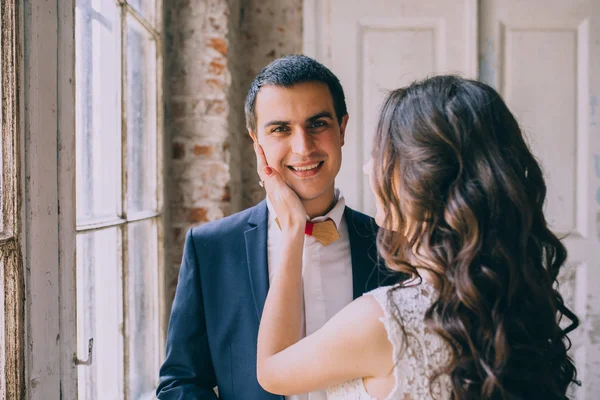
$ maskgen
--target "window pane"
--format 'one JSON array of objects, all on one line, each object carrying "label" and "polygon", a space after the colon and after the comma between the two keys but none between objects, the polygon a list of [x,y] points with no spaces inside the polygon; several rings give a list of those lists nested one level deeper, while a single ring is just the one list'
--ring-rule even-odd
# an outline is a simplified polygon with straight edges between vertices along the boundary
[{"label": "window pane", "polygon": [[128,213],[139,211],[155,211],[157,207],[157,149],[156,82],[156,43],[140,24],[132,17],[128,17],[126,42],[127,52],[127,149]]},{"label": "window pane", "polygon": [[152,219],[130,224],[128,228],[128,238],[129,248],[127,281],[127,296],[126,323],[128,335],[129,365],[129,399],[151,398],[157,384],[159,364],[159,341],[158,300],[159,296],[158,287],[158,244],[156,220]]},{"label": "window pane", "polygon": [[79,224],[94,219],[116,218],[120,213],[121,173],[121,83],[120,34],[121,30],[119,8],[114,1],[95,2],[93,6],[87,1],[78,1],[76,9],[76,86],[77,122],[76,131],[77,155],[76,159],[77,219]]},{"label": "window pane", "polygon": [[155,27],[156,9],[156,0],[129,0],[128,3],[147,20]]},{"label": "window pane", "polygon": [[77,338],[79,359],[86,360],[88,352],[88,339],[94,338],[92,366],[79,365],[78,370],[78,384],[79,400],[123,399],[123,346],[122,323],[122,292],[120,234],[119,228],[111,228],[77,235]]}]

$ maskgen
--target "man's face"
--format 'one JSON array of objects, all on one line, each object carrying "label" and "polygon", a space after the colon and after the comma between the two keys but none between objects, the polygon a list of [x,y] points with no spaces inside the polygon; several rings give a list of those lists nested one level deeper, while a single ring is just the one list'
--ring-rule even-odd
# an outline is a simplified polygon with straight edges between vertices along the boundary
[{"label": "man's face", "polygon": [[327,85],[320,82],[308,82],[295,85],[289,88],[271,85],[262,87],[258,92],[255,105],[256,121],[256,132],[250,132],[263,148],[268,164],[279,172],[289,187],[296,192],[303,202],[323,203],[323,207],[328,207],[333,200],[334,190],[334,180],[340,169],[345,130],[348,118],[347,114],[339,124],[335,113],[332,96]]}]

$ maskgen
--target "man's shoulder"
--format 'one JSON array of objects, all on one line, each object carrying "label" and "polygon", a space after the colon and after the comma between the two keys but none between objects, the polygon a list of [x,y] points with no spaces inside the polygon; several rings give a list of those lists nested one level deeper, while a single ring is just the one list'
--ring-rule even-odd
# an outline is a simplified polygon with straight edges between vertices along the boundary
[{"label": "man's shoulder", "polygon": [[349,213],[352,217],[353,218],[366,222],[371,223],[371,222],[375,223],[375,222],[374,218],[368,215],[354,209],[350,207],[346,206],[346,213]]},{"label": "man's shoulder", "polygon": [[233,233],[242,232],[248,229],[250,219],[258,213],[260,207],[267,207],[260,203],[259,204],[221,219],[205,223],[191,228],[189,233],[193,238],[220,237],[227,236]]},{"label": "man's shoulder", "polygon": [[373,217],[370,216],[346,206],[345,215],[348,226],[353,228],[360,232],[370,233],[373,234],[378,231],[378,227]]}]

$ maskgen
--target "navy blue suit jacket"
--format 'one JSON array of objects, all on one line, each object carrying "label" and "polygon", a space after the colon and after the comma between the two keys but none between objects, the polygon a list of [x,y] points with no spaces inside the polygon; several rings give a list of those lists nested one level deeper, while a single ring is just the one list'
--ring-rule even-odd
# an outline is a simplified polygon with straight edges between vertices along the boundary
[{"label": "navy blue suit jacket", "polygon": [[[226,218],[191,229],[187,234],[178,284],[170,318],[166,347],[166,359],[160,370],[160,382],[157,392],[158,399],[217,399],[212,387],[218,386],[219,398],[225,400],[283,400],[283,396],[267,393],[258,384],[256,374],[256,351],[258,327],[269,285],[267,254],[268,211],[265,200],[256,206]],[[377,255],[375,241],[377,229],[373,219],[347,207],[344,213],[349,231],[352,265],[354,298],[385,283],[382,271],[377,266]]]}]

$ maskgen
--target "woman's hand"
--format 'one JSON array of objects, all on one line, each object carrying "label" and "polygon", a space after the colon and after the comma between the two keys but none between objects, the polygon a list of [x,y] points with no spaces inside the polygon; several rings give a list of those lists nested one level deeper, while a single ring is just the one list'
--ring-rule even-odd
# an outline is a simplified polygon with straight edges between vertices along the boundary
[{"label": "woman's hand", "polygon": [[278,171],[268,166],[265,155],[261,146],[255,141],[254,148],[257,159],[257,171],[263,183],[270,201],[275,210],[282,232],[300,232],[304,233],[307,217],[303,204],[297,194],[287,185]]},{"label": "woman's hand", "polygon": [[298,196],[284,181],[280,173],[267,165],[267,161],[261,146],[255,141],[254,148],[257,159],[257,171],[276,214],[279,226],[283,234],[283,241],[279,245],[281,249],[281,257],[278,264],[271,266],[275,272],[271,280],[260,323],[257,345],[257,371],[262,379],[264,372],[271,370],[270,366],[274,355],[301,340],[302,326],[303,293],[302,284],[302,260],[306,221],[306,213],[302,203]]}]

